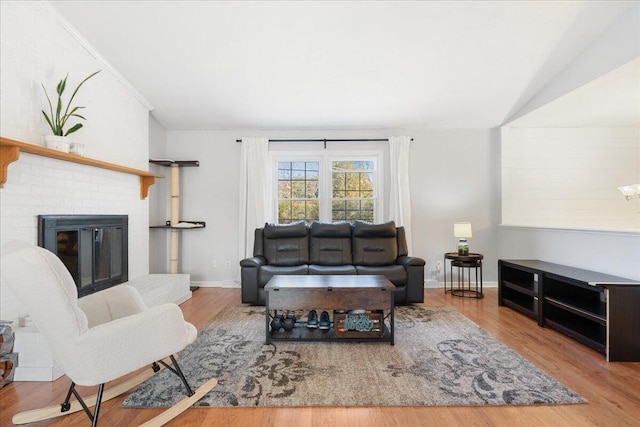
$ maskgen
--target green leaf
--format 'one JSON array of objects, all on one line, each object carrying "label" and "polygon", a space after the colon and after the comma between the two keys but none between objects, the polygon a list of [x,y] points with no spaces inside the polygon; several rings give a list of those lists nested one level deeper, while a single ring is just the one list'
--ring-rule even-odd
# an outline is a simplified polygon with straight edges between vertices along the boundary
[{"label": "green leaf", "polygon": [[78,130],[84,126],[80,123],[78,123],[71,128],[63,135],[66,136]]},{"label": "green leaf", "polygon": [[61,96],[64,91],[66,86],[66,82],[68,77],[68,73],[67,75],[64,79],[59,82],[56,89],[58,95]]},{"label": "green leaf", "polygon": [[52,130],[53,132],[54,128],[54,127],[49,117],[45,111],[43,109],[42,112],[48,124]]},{"label": "green leaf", "polygon": [[67,112],[71,103],[75,96],[78,91],[83,84],[92,77],[99,73],[102,70],[99,70],[95,72],[86,77],[85,79],[81,81],[74,91],[70,99],[66,111],[65,109],[65,114],[67,114]]}]

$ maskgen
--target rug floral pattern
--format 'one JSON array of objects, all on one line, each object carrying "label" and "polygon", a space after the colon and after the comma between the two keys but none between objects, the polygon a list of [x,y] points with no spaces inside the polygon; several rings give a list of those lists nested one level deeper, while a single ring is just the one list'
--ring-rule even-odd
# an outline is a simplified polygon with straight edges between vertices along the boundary
[{"label": "rug floral pattern", "polygon": [[[180,366],[194,388],[214,377],[218,379],[218,385],[194,406],[376,406],[523,405],[585,403],[583,398],[534,366],[451,307],[429,307],[407,306],[396,308],[396,337],[394,346],[384,343],[282,343],[264,344],[264,310],[257,307],[230,307],[219,314],[200,332],[197,341],[178,355]],[[177,376],[165,369],[142,385],[125,399],[123,407],[169,407],[184,397],[184,388]]]}]

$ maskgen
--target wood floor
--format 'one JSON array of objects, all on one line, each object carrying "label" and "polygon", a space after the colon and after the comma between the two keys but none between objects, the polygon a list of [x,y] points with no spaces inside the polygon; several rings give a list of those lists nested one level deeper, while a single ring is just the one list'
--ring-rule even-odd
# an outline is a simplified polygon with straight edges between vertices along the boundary
[{"label": "wood floor", "polygon": [[[353,408],[342,407],[310,408],[191,408],[168,425],[178,426],[288,426],[292,427],[315,426],[370,426],[391,427],[459,425],[487,426],[640,426],[640,363],[607,363],[604,356],[548,328],[541,328],[532,320],[512,310],[497,305],[497,288],[485,289],[485,298],[481,300],[464,299],[445,295],[443,289],[429,289],[425,291],[425,306],[451,305],[537,366],[587,399],[589,403],[577,405],[496,407],[375,407]],[[44,406],[60,404],[69,386],[69,379],[63,377],[52,383],[23,382],[13,383],[0,390],[0,426],[12,426],[11,419],[15,413]],[[181,305],[185,318],[200,329],[221,309],[230,305],[240,305],[240,289],[200,288],[193,293],[193,298]],[[157,415],[162,410],[121,408],[122,397],[104,403],[100,413],[100,426],[135,426]],[[85,414],[81,412],[49,421],[30,425],[85,426],[91,425]],[[95,388],[80,388],[81,393],[92,393]]]}]

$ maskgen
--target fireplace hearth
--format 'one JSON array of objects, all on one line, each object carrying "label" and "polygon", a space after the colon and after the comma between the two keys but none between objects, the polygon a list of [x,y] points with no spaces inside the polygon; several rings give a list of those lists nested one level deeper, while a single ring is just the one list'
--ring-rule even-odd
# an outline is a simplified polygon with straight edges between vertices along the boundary
[{"label": "fireplace hearth", "polygon": [[93,293],[127,281],[128,277],[128,215],[38,215],[38,245],[51,251],[61,259],[71,274],[76,284],[79,297]]}]

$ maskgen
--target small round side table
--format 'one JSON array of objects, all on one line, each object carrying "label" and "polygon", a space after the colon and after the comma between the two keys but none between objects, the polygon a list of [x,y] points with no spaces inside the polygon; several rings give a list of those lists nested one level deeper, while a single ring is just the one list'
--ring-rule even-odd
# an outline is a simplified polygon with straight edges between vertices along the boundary
[{"label": "small round side table", "polygon": [[[449,252],[444,254],[444,281],[445,293],[450,292],[454,296],[468,298],[483,298],[482,265],[483,255],[478,253],[470,253],[467,255],[459,255],[458,252]],[[447,260],[449,260],[449,264],[451,280],[449,289],[447,289]],[[457,269],[457,288],[454,288],[454,280],[453,269],[455,266]],[[472,290],[471,275],[472,268],[475,273],[475,286]],[[465,284],[465,269],[467,272],[467,280]],[[479,273],[479,281],[478,278],[478,271]]]}]

